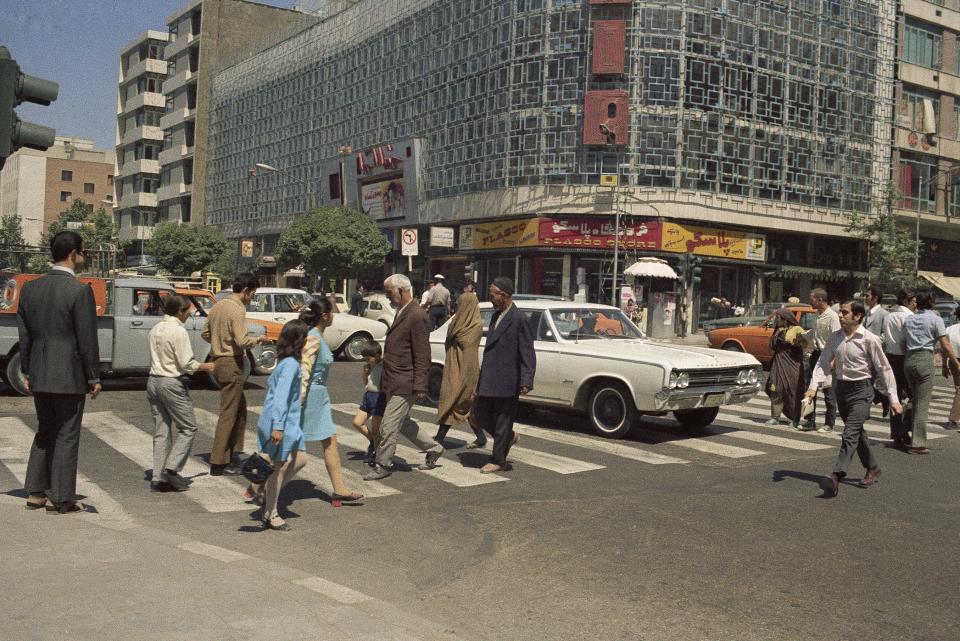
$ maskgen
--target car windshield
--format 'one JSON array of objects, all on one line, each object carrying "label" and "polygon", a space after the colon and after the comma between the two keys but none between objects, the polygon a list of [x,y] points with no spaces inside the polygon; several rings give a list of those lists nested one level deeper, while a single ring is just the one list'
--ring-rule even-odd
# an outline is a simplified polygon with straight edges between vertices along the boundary
[{"label": "car windshield", "polygon": [[281,313],[285,313],[298,312],[303,307],[310,302],[310,297],[296,294],[274,294],[274,312]]},{"label": "car windshield", "polygon": [[644,334],[618,309],[595,309],[570,307],[549,310],[556,328],[562,338],[572,340],[596,338],[642,338]]}]

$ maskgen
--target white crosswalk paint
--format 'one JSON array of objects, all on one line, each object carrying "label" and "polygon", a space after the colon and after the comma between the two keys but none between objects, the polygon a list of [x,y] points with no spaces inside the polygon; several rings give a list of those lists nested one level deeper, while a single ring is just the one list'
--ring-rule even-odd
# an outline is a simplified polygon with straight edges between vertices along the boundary
[{"label": "white crosswalk paint", "polygon": [[620,442],[603,440],[599,437],[592,437],[555,430],[550,430],[515,422],[514,429],[522,435],[575,447],[587,449],[622,458],[650,464],[686,464],[690,461],[675,457],[648,451]]},{"label": "white crosswalk paint", "polygon": [[[98,412],[84,416],[85,427],[108,445],[144,469],[153,469],[153,437],[136,426],[125,422],[112,412]],[[184,466],[182,475],[193,480],[189,490],[182,494],[210,512],[248,511],[254,509],[242,498],[242,486],[226,477],[217,477],[209,475],[209,467],[192,458]]]},{"label": "white crosswalk paint", "polygon": [[[727,412],[722,412],[718,415],[717,422],[730,423],[751,427],[756,429],[775,430],[794,435],[800,438],[813,436],[837,439],[842,438],[843,422],[839,420],[834,432],[828,433],[821,433],[814,430],[804,432],[798,431],[786,424],[782,424],[774,426],[768,426],[751,418]],[[877,433],[884,433],[885,429],[874,428],[869,425],[865,427],[871,439],[880,442],[890,442],[890,438],[877,437]],[[950,437],[948,434],[936,433],[928,433],[927,440],[933,440]],[[887,428],[886,433],[889,433]]]},{"label": "white crosswalk paint", "polygon": [[773,446],[804,451],[810,451],[822,449],[832,449],[833,445],[791,439],[768,434],[737,429],[732,431],[711,430],[712,432],[735,438]]},{"label": "white crosswalk paint", "polygon": [[[769,408],[763,409],[741,405],[735,406],[727,406],[727,408],[733,410],[768,419],[770,416]],[[864,428],[867,432],[885,433],[889,434],[889,423],[885,420],[870,420],[865,423]],[[943,429],[934,423],[928,423],[928,437],[942,437],[945,435],[937,432],[943,432]],[[749,424],[757,427],[762,425],[751,421]],[[842,421],[837,417],[837,425],[842,427]]]},{"label": "white crosswalk paint", "polygon": [[[401,493],[397,490],[381,482],[366,482],[362,480],[362,475],[345,466],[341,466],[342,475],[344,482],[351,491],[359,491],[367,498],[376,498]],[[307,464],[297,475],[297,479],[303,479],[311,483],[329,496],[333,494],[333,487],[322,456],[307,454]],[[210,435],[214,434],[217,420],[217,414],[204,409],[195,408],[199,429]],[[256,406],[257,410],[247,408],[258,413],[263,407]]]},{"label": "white crosswalk paint", "polygon": [[[752,410],[759,410],[765,413],[769,416],[770,405],[769,401],[764,399],[755,397],[746,404],[731,406],[738,409],[742,408],[746,405]],[[928,419],[932,422],[946,422],[948,415],[948,411],[944,412],[934,409],[928,412]],[[882,418],[879,414],[879,409],[871,415],[870,421],[883,424],[888,426],[888,419]],[[821,398],[818,402],[817,414],[822,417],[823,411],[823,402]]]},{"label": "white crosswalk paint", "polygon": [[[522,443],[510,450],[509,460],[522,463],[561,474],[571,474],[601,469],[606,466],[575,459],[528,449]],[[459,441],[459,445],[473,440],[473,435],[460,430],[451,429],[447,434],[451,441]],[[352,415],[357,411],[359,405],[348,403],[334,404],[333,409],[337,411]],[[436,429],[436,425],[430,425],[424,422],[416,421],[422,429]]]},{"label": "white crosswalk paint", "polygon": [[[77,517],[90,520],[101,526],[116,530],[126,530],[138,527],[137,523],[123,508],[119,503],[82,473],[78,472],[76,484],[78,494],[84,496],[83,502],[93,507],[97,511],[78,514]],[[19,419],[10,417],[0,418],[0,461],[21,483],[25,482],[27,463],[31,446],[35,432]],[[84,418],[85,426],[88,421]]]},{"label": "white crosswalk paint", "polygon": [[[440,460],[436,468],[429,470],[417,470],[422,473],[457,487],[469,487],[510,480],[508,478],[494,474],[481,474],[478,469],[462,467],[459,462],[445,457]],[[345,426],[335,422],[338,441],[348,447],[365,451],[368,444],[367,439],[350,426]],[[425,455],[412,447],[398,443],[396,451],[396,455],[406,460],[413,469],[424,460]],[[262,412],[262,406],[250,406],[247,410],[257,413]],[[364,481],[359,491],[363,491],[364,487],[371,482]]]},{"label": "white crosswalk paint", "polygon": [[661,441],[661,444],[679,447],[715,455],[727,458],[743,458],[765,454],[763,451],[739,447],[716,442],[709,438],[699,437],[686,437],[678,439]]}]

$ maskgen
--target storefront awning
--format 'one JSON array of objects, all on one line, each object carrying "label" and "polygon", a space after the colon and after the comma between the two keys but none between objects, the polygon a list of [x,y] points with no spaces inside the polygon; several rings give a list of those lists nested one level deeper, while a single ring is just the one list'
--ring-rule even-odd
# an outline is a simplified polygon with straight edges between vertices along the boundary
[{"label": "storefront awning", "polygon": [[624,270],[624,274],[637,277],[642,277],[663,278],[677,280],[678,276],[666,261],[655,257],[646,257],[641,259]]},{"label": "storefront awning", "polygon": [[943,273],[939,272],[920,271],[919,276],[926,280],[937,288],[943,291],[951,296],[955,299],[960,299],[960,277],[946,277]]}]

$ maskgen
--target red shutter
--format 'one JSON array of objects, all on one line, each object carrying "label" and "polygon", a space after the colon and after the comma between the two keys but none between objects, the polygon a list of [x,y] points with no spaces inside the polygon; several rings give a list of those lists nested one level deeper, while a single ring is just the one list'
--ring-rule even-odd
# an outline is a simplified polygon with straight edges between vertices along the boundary
[{"label": "red shutter", "polygon": [[625,64],[625,23],[620,20],[594,20],[592,63],[592,73],[601,75],[610,74],[623,74]]},{"label": "red shutter", "polygon": [[629,97],[626,91],[620,90],[595,90],[587,92],[585,99],[583,140],[585,145],[611,145],[622,146],[627,144],[629,116]]}]

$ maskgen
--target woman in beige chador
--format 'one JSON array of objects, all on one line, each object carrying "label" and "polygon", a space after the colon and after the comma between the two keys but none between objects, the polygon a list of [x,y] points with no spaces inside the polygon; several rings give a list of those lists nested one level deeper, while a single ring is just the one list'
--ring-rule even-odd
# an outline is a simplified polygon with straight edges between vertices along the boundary
[{"label": "woman in beige chador", "polygon": [[[438,410],[438,421],[439,427],[435,440],[442,443],[451,426],[469,420],[470,402],[471,396],[475,391],[479,375],[479,352],[483,329],[478,297],[473,293],[463,293],[459,299],[458,311],[449,323],[446,340],[446,354]],[[477,438],[468,448],[483,447],[486,443],[486,437],[482,430],[472,428]]]}]

